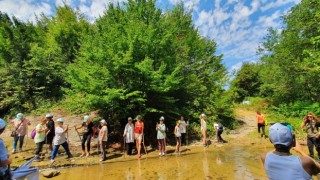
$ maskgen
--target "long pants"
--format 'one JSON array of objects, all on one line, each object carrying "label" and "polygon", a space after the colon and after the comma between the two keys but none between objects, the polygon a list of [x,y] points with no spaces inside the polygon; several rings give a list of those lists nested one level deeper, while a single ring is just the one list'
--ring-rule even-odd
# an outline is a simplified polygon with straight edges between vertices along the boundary
[{"label": "long pants", "polygon": [[93,135],[89,134],[85,134],[87,133],[83,134],[82,142],[81,146],[82,144],[82,150],[85,151],[85,144],[87,144],[87,152],[90,152],[90,149],[91,137]]},{"label": "long pants", "polygon": [[186,138],[186,133],[181,133],[181,145],[186,145],[186,140],[185,142]]},{"label": "long pants", "polygon": [[134,144],[134,142],[129,142],[131,143],[126,143],[128,148],[127,149],[127,153],[128,155],[132,155],[132,151]]},{"label": "long pants", "polygon": [[[51,159],[54,159],[55,158],[57,153],[60,146],[61,145],[54,145],[53,151],[52,152]],[[69,151],[68,143],[67,142],[63,142],[65,143],[61,144],[62,146],[65,150],[68,156],[71,156],[70,149]]]},{"label": "long pants", "polygon": [[43,142],[36,143],[37,147],[36,149],[36,153],[34,154],[38,155],[40,155],[38,154],[42,151],[44,143],[45,143],[45,141],[41,141]]},{"label": "long pants", "polygon": [[16,149],[17,144],[18,140],[20,141],[19,148],[22,149],[24,141],[24,137],[26,136],[15,136],[14,139],[13,145],[13,149]]},{"label": "long pants", "polygon": [[101,156],[102,159],[105,160],[106,160],[106,153],[107,141],[102,141],[102,144],[100,144]]},{"label": "long pants", "polygon": [[307,144],[310,156],[310,157],[314,158],[314,148],[315,146],[317,153],[318,151],[318,158],[320,158],[320,140],[314,137],[308,137],[307,140]]},{"label": "long pants", "polygon": [[221,136],[222,132],[223,134],[223,129],[218,129],[216,133],[217,134],[217,138],[218,142],[224,142],[224,141]]},{"label": "long pants", "polygon": [[[265,125],[263,124],[258,124],[258,133],[262,132],[261,133],[261,137],[263,135],[265,135]],[[260,130],[261,128],[261,132]]]},{"label": "long pants", "polygon": [[158,144],[160,153],[161,152],[165,152],[165,139],[158,139]]}]

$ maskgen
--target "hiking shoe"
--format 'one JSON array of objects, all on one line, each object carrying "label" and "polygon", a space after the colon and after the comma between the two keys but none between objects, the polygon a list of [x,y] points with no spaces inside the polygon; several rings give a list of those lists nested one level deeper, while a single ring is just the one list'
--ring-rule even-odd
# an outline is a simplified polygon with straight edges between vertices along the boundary
[{"label": "hiking shoe", "polygon": [[51,164],[55,162],[54,161],[56,160],[52,159],[50,161]]},{"label": "hiking shoe", "polygon": [[16,150],[14,149],[12,149],[12,154],[15,154],[16,152]]},{"label": "hiking shoe", "polygon": [[18,151],[20,154],[22,151],[21,147]]},{"label": "hiking shoe", "polygon": [[166,153],[162,152],[162,156],[166,155],[164,154]]},{"label": "hiking shoe", "polygon": [[163,154],[160,152],[159,155],[160,156]]},{"label": "hiking shoe", "polygon": [[90,153],[88,153],[87,152],[86,157],[89,157],[90,155]]},{"label": "hiking shoe", "polygon": [[67,159],[73,158],[73,154],[72,156],[71,154],[67,156]]},{"label": "hiking shoe", "polygon": [[100,162],[106,161],[106,159],[100,159]]}]

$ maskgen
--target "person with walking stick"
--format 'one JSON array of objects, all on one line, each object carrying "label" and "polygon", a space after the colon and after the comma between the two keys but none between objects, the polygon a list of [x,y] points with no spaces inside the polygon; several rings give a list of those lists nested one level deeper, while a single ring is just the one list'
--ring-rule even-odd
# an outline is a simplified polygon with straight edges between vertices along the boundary
[{"label": "person with walking stick", "polygon": [[156,127],[157,133],[157,137],[159,149],[159,156],[164,156],[165,154],[165,147],[166,149],[165,145],[166,131],[166,127],[164,123],[164,118],[162,115],[160,118],[160,124],[157,123]]},{"label": "person with walking stick", "polygon": [[24,144],[24,138],[27,133],[27,129],[29,125],[31,125],[30,121],[26,118],[24,116],[22,113],[18,113],[15,119],[10,122],[14,124],[15,129],[12,133],[11,136],[14,138],[13,145],[12,153],[16,153],[16,150],[17,142],[20,141],[19,149],[18,152],[22,152],[23,142]]},{"label": "person with walking stick", "polygon": [[138,158],[141,158],[141,145],[142,141],[144,138],[143,139],[144,123],[143,124],[142,119],[141,115],[138,115],[136,118],[137,122],[135,124],[135,130],[134,128],[135,134],[136,146],[138,153]]},{"label": "person with walking stick", "polygon": [[[84,118],[82,125],[80,127],[76,127],[76,130],[83,128],[84,128],[84,133],[82,139],[82,144],[81,142],[82,147],[82,151],[83,151],[82,155],[80,157],[86,156],[86,157],[90,156],[90,148],[91,138],[93,134],[94,130],[94,125],[92,121],[91,120],[87,114]],[[85,145],[87,145],[87,152],[85,146]]]},{"label": "person with walking stick", "polygon": [[134,143],[134,135],[135,137],[134,130],[134,124],[132,123],[132,119],[130,116],[128,119],[128,123],[126,124],[125,129],[123,135],[124,139],[124,143],[126,143],[128,148],[127,149],[127,155],[130,156],[132,155],[132,151]]}]

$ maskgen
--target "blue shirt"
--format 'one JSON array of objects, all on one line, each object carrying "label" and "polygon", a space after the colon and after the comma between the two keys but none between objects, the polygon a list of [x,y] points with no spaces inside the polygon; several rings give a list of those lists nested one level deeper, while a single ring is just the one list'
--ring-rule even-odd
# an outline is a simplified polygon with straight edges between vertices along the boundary
[{"label": "blue shirt", "polygon": [[[8,159],[8,153],[7,149],[4,144],[2,139],[0,137],[0,162],[2,162]],[[8,169],[8,164],[7,166],[1,167],[0,168],[0,173],[3,174],[4,174],[7,169]]]}]

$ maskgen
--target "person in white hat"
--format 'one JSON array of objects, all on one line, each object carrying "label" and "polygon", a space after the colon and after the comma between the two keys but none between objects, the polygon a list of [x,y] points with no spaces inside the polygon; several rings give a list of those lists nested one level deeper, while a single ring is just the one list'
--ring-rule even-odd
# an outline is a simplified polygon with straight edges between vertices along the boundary
[{"label": "person in white hat", "polygon": [[101,157],[100,162],[106,160],[106,150],[108,138],[108,133],[107,122],[103,119],[99,122],[101,123],[101,127],[102,127],[99,132],[99,141],[101,152]]},{"label": "person in white hat", "polygon": [[134,144],[134,125],[132,121],[132,119],[130,116],[128,119],[128,123],[126,124],[125,129],[123,135],[123,136],[125,139],[125,143],[126,143],[128,148],[127,149],[127,155],[132,155],[132,151]]},{"label": "person in white hat", "polygon": [[16,153],[16,148],[18,141],[20,141],[19,148],[18,152],[22,152],[22,149],[24,142],[25,135],[27,134],[27,129],[29,125],[31,125],[30,121],[26,118],[24,116],[22,113],[18,113],[16,117],[12,122],[15,128],[15,136],[12,138],[14,138],[13,145],[12,153]]},{"label": "person in white hat", "polygon": [[[271,142],[274,146],[275,150],[262,155],[261,157],[266,173],[270,179],[277,180],[284,180],[303,179],[307,180],[312,179],[312,175],[317,175],[320,171],[320,165],[306,154],[302,149],[299,143],[295,141],[294,137],[290,129],[286,126],[279,123],[276,123],[270,127],[269,132],[269,137]],[[291,154],[289,150],[293,147],[294,150],[302,155],[301,157]]]},{"label": "person in white hat", "polygon": [[68,130],[68,125],[65,127],[63,127],[64,121],[62,118],[58,118],[60,119],[57,119],[57,126],[55,130],[55,136],[53,141],[54,147],[51,156],[51,163],[54,162],[54,158],[55,158],[57,153],[60,146],[61,145],[62,145],[66,152],[68,156],[67,157],[67,158],[71,158],[73,157],[69,149],[69,145],[68,144],[66,135]]},{"label": "person in white hat", "polygon": [[[82,149],[83,153],[79,156],[81,157],[86,156],[86,157],[90,156],[90,150],[91,138],[93,134],[94,130],[94,125],[92,121],[91,120],[88,115],[85,115],[83,121],[82,125],[80,127],[76,127],[76,131],[78,129],[84,128],[82,140],[81,146],[82,144]],[[87,145],[87,150],[86,148]]]},{"label": "person in white hat", "polygon": [[49,146],[49,150],[52,151],[53,149],[53,139],[55,135],[55,124],[53,120],[53,115],[51,114],[46,114],[46,117],[45,115],[47,122],[46,127],[47,125],[48,131],[46,137],[46,144],[50,145]]},{"label": "person in white hat", "polygon": [[[0,173],[0,179],[8,180],[11,179],[10,166],[9,166],[12,162],[12,160],[9,155],[8,151],[5,145],[4,146],[4,141],[0,138]],[[7,124],[4,120],[0,118],[0,135],[5,131]]]},{"label": "person in white hat", "polygon": [[206,147],[207,147],[207,143],[206,139],[207,135],[207,127],[206,120],[206,116],[205,114],[201,114],[200,116],[201,130],[203,137],[203,146]]},{"label": "person in white hat", "polygon": [[165,155],[165,145],[166,131],[166,127],[164,123],[164,118],[162,115],[159,120],[160,120],[160,121],[159,125],[158,122],[156,126],[157,133],[157,137],[159,149],[159,156],[161,156]]}]

